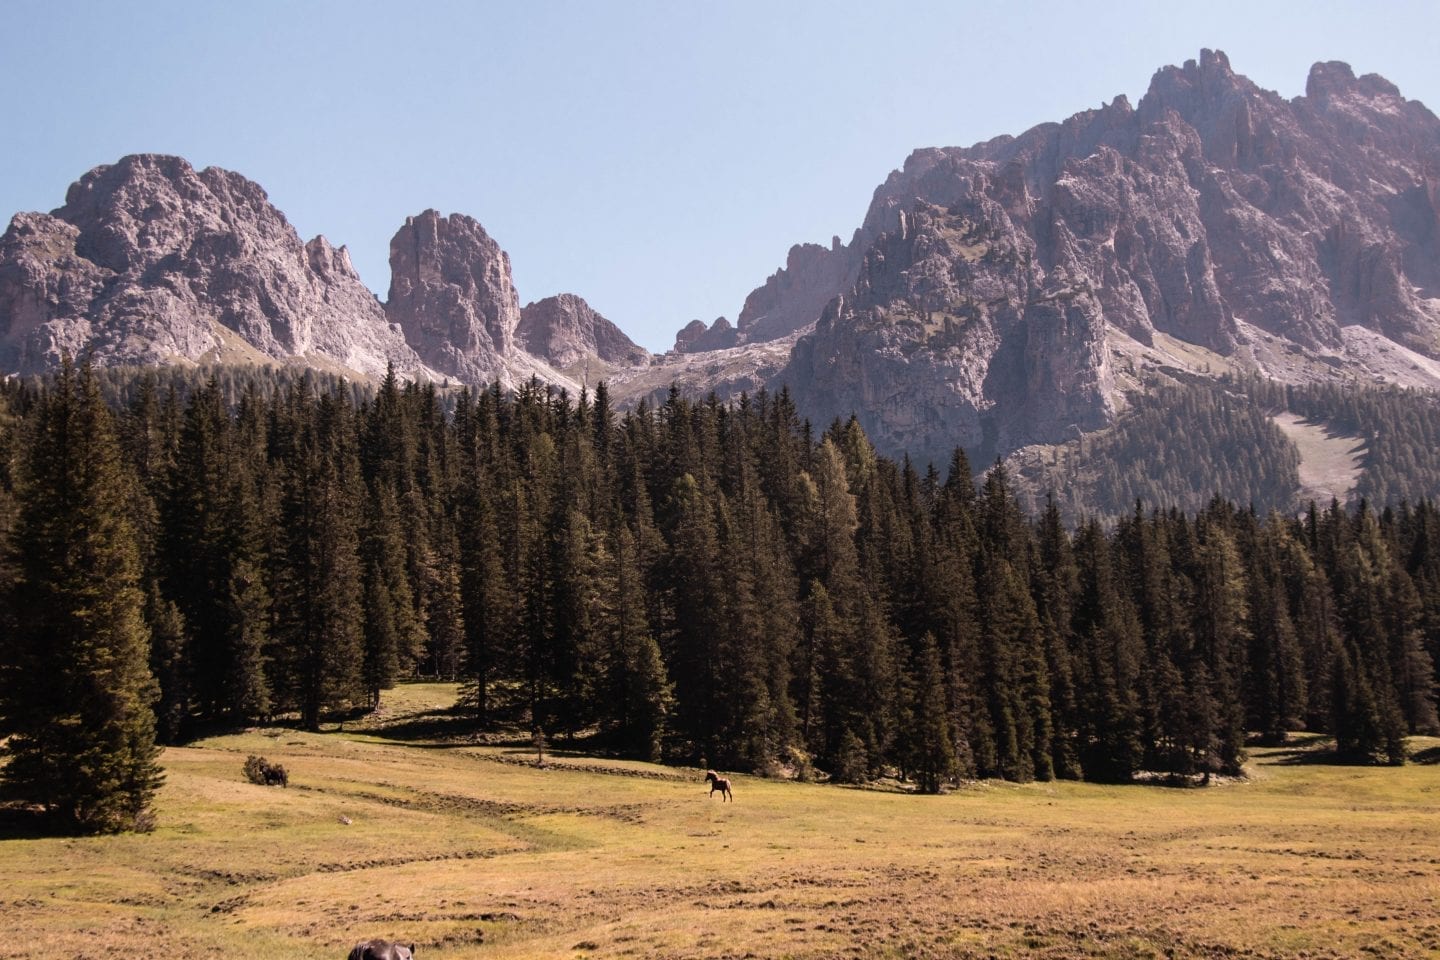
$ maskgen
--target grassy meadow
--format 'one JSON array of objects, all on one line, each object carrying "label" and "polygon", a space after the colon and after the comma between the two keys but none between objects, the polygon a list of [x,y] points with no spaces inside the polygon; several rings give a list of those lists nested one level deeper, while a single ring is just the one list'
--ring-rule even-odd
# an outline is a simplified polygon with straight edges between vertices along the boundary
[{"label": "grassy meadow", "polygon": [[[28,838],[11,825],[0,844],[0,956],[73,958],[162,957],[341,958],[357,939],[379,935],[418,944],[421,958],[622,957],[1440,957],[1440,766],[1418,763],[1394,770],[1311,763],[1313,745],[1252,752],[1248,780],[1201,789],[985,782],[936,797],[735,777],[733,805],[707,797],[702,771],[555,754],[539,769],[530,750],[445,739],[444,712],[456,695],[453,686],[414,684],[389,692],[380,718],[314,734],[278,727],[213,738],[165,752],[158,829],[151,835],[76,839]],[[252,752],[286,765],[288,790],[246,783],[241,764]],[[1412,746],[1434,757],[1439,740]]]}]

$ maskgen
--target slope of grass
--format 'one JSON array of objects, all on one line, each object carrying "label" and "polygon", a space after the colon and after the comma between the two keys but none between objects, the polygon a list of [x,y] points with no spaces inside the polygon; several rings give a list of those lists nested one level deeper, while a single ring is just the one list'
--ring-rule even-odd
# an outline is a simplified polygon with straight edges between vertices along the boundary
[{"label": "slope of grass", "polygon": [[[1256,750],[1250,781],[1202,790],[1062,784],[977,784],[937,798],[736,777],[734,804],[708,799],[699,771],[552,754],[542,770],[527,747],[415,738],[453,698],[454,688],[417,684],[392,692],[381,719],[319,734],[260,729],[166,751],[159,829],[153,835],[90,839],[6,839],[0,850],[0,954],[45,957],[340,957],[360,937],[386,936],[420,943],[420,957],[1136,957],[1440,955],[1440,774],[1432,764],[1386,769],[1305,764],[1309,751]],[[248,752],[283,762],[292,774],[289,789],[250,786],[240,771]],[[1432,753],[1440,740],[1413,745]]]},{"label": "slope of grass", "polygon": [[1298,471],[1301,488],[1298,497],[1300,503],[1313,500],[1323,507],[1333,499],[1345,504],[1358,484],[1363,470],[1366,449],[1363,437],[1339,432],[1326,423],[1307,419],[1288,411],[1271,416],[1272,420],[1296,446],[1300,453]]}]

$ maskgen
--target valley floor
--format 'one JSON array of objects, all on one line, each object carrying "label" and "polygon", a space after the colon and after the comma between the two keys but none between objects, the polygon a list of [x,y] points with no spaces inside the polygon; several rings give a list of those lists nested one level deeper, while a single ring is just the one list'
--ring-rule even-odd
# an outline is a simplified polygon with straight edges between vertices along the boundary
[{"label": "valley floor", "polygon": [[[121,956],[341,958],[358,939],[379,935],[419,943],[418,958],[623,957],[1440,957],[1440,768],[1419,762],[1399,769],[1323,766],[1306,747],[1254,751],[1248,781],[1203,789],[1075,784],[976,784],[938,798],[735,777],[734,804],[708,798],[700,771],[563,755],[536,769],[531,751],[425,738],[454,697],[454,687],[416,684],[388,693],[385,720],[318,734],[267,728],[166,750],[158,830],[147,837],[0,840],[0,956],[102,958]],[[262,754],[290,770],[289,789],[251,786],[240,771],[247,754]],[[1431,758],[1437,743],[1416,742]]]}]

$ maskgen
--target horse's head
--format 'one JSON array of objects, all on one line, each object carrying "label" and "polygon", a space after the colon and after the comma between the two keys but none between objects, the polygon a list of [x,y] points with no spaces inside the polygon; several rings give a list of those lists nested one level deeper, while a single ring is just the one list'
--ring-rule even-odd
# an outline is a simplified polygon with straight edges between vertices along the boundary
[{"label": "horse's head", "polygon": [[356,944],[349,955],[349,960],[412,960],[417,946],[413,943],[405,945],[381,939],[372,939]]},{"label": "horse's head", "polygon": [[712,783],[719,779],[717,774],[712,770],[706,772],[705,780]]}]

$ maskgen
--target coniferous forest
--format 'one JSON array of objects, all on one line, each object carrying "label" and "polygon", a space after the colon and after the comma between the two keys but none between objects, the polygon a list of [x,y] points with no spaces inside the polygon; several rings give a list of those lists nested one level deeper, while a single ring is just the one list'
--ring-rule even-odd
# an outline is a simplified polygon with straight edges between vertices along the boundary
[{"label": "coniferous forest", "polygon": [[857,781],[889,773],[932,792],[957,778],[1128,780],[1142,770],[1191,778],[1238,773],[1248,735],[1280,742],[1288,729],[1327,731],[1343,759],[1401,763],[1407,734],[1437,731],[1435,662],[1440,659],[1440,511],[1428,500],[1385,508],[1322,506],[1293,518],[1215,499],[1191,514],[1140,503],[1117,521],[1065,523],[1055,500],[1028,517],[1003,466],[976,477],[962,450],[942,469],[879,457],[854,419],[812,431],[783,391],[724,404],[679,396],[618,415],[603,384],[579,399],[540,385],[453,394],[390,379],[370,393],[310,376],[212,377],[185,390],[147,375],[103,392],[100,373],[68,367],[51,383],[0,387],[0,591],[0,738],[9,736],[8,789],[82,829],[129,825],[160,781],[154,743],[177,743],[215,728],[287,716],[306,726],[378,703],[380,692],[413,675],[461,680],[464,713],[477,729],[520,726],[622,755]]}]

